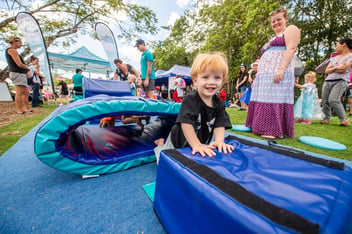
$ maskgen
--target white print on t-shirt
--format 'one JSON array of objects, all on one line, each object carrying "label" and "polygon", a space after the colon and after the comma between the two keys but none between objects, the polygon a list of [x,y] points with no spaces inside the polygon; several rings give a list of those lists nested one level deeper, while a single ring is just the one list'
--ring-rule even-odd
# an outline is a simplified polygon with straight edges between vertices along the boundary
[{"label": "white print on t-shirt", "polygon": [[[208,122],[206,122],[206,124],[208,127],[208,132],[210,133],[215,123],[215,118],[214,118]],[[197,119],[196,126],[196,132],[200,132],[199,131],[201,127],[201,114],[199,114]]]},{"label": "white print on t-shirt", "polygon": [[208,127],[209,132],[211,132],[211,131],[213,127],[215,122],[215,118],[213,118],[213,119],[206,123]]},{"label": "white print on t-shirt", "polygon": [[200,132],[199,131],[201,127],[201,114],[199,114],[196,122],[196,132]]}]

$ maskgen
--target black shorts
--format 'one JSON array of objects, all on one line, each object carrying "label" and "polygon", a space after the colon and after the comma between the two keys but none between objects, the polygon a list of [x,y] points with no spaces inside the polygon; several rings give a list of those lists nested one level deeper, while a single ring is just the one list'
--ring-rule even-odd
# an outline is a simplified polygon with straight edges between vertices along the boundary
[{"label": "black shorts", "polygon": [[68,95],[68,90],[62,90],[61,95]]},{"label": "black shorts", "polygon": [[74,91],[76,92],[83,93],[83,91],[82,87],[74,87]]},{"label": "black shorts", "polygon": [[149,84],[146,88],[144,85],[144,83],[145,79],[142,79],[142,86],[144,91],[154,90],[155,88],[155,79],[149,79]]}]

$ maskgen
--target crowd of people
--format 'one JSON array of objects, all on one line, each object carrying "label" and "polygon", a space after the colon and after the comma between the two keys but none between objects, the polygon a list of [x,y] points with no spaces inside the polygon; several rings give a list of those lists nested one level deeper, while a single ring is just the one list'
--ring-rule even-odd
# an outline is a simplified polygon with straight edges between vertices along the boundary
[{"label": "crowd of people", "polygon": [[[332,58],[326,70],[327,77],[324,82],[322,92],[322,102],[319,101],[317,88],[315,84],[316,76],[315,72],[308,72],[305,76],[305,81],[303,85],[298,84],[294,72],[294,58],[301,36],[299,28],[294,25],[287,25],[289,18],[286,8],[278,8],[270,14],[271,27],[275,34],[262,48],[261,57],[251,64],[249,71],[246,64],[242,63],[236,80],[234,97],[229,98],[221,88],[228,75],[227,63],[224,55],[220,53],[206,53],[198,55],[195,59],[191,69],[192,86],[187,86],[182,76],[178,74],[175,78],[172,85],[174,90],[170,92],[164,83],[157,88],[154,63],[154,57],[142,39],[138,39],[134,46],[141,52],[140,67],[140,73],[132,66],[119,59],[113,60],[116,67],[113,80],[125,81],[129,83],[133,95],[151,98],[173,99],[177,102],[181,102],[181,110],[174,127],[167,139],[159,139],[156,143],[159,148],[181,147],[187,145],[192,147],[193,153],[198,152],[204,155],[212,156],[215,147],[224,152],[230,152],[232,148],[223,143],[224,130],[230,127],[229,119],[224,109],[224,101],[231,100],[229,107],[239,107],[239,111],[247,111],[246,126],[252,129],[253,133],[258,134],[265,138],[273,138],[294,137],[294,121],[306,124],[311,124],[313,120],[319,119],[321,124],[329,124],[332,110],[340,120],[340,126],[350,125],[341,101],[342,94],[347,93],[351,117],[352,113],[352,52],[352,39],[344,38],[338,41],[335,49],[338,55]],[[10,47],[5,51],[10,70],[10,76],[16,88],[16,105],[18,113],[32,112],[28,102],[28,91],[27,86],[29,81],[33,91],[32,106],[37,108],[40,85],[40,71],[37,57],[32,57],[30,66],[26,66],[17,51],[23,45],[20,37],[9,37]],[[82,94],[82,69],[77,69],[76,74],[72,77],[75,94]],[[135,123],[144,128],[142,121],[149,122],[149,116],[122,116],[123,123]],[[60,104],[63,105],[63,98],[68,105],[68,88],[64,80],[60,80],[59,86]],[[294,87],[302,89],[301,94],[294,104]],[[101,127],[110,127],[112,122],[101,121]],[[210,143],[210,138],[214,135],[214,142]],[[198,121],[198,115],[202,116],[201,122]]]}]

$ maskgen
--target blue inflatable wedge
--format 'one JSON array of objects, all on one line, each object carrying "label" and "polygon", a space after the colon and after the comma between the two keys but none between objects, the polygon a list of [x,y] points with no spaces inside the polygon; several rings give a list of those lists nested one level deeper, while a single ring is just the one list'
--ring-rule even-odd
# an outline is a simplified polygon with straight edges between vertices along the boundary
[{"label": "blue inflatable wedge", "polygon": [[162,151],[158,167],[156,182],[154,202],[154,209],[168,233],[325,233],[352,233],[352,168],[350,162],[311,155],[299,150],[273,145],[265,145],[231,135],[227,137],[226,142],[234,146],[235,150],[229,154],[220,153],[216,150],[216,157],[203,157],[198,154],[192,155],[192,148],[173,149]]}]

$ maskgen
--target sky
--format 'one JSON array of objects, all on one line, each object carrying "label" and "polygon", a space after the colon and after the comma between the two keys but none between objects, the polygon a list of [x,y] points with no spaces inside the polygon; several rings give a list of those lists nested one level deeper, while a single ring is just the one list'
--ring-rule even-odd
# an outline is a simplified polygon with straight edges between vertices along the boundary
[{"label": "sky", "polygon": [[[154,11],[158,20],[158,27],[162,26],[171,25],[188,9],[192,7],[193,0],[128,0],[129,2],[148,7]],[[58,53],[68,54],[73,52],[79,48],[84,46],[93,53],[102,58],[107,59],[103,48],[100,41],[92,39],[88,36],[84,35],[80,35],[79,39],[77,44],[73,45],[68,49],[48,47],[48,51]],[[116,39],[116,33],[118,32],[114,32],[117,45],[120,59],[136,68],[136,70],[140,71],[140,62],[141,53],[134,47],[135,41],[127,42],[120,40]],[[157,35],[138,35],[145,40],[148,49],[148,43],[153,40],[164,40],[169,35],[170,31],[161,29]],[[0,56],[0,62],[6,62],[4,56]],[[91,74],[92,77],[96,76],[97,77],[100,75],[96,74]],[[63,75],[69,76],[71,74],[68,73]]]},{"label": "sky", "polygon": [[[160,29],[157,35],[139,35],[145,42],[148,49],[148,43],[154,40],[165,40],[171,31],[165,30],[160,28],[160,26],[172,25],[179,17],[183,15],[184,11],[192,6],[192,0],[133,0],[130,2],[136,3],[139,5],[148,7],[154,11],[158,20],[158,26]],[[118,49],[119,56],[124,62],[129,64],[133,66],[138,71],[140,71],[140,61],[141,53],[134,46],[136,41],[125,42],[127,41],[119,40],[115,37],[117,32],[113,31],[116,41]],[[78,44],[70,46],[70,51],[64,52],[61,48],[61,51],[59,48],[53,49],[49,47],[48,51],[52,52],[69,53],[73,52],[82,46],[84,46],[89,50],[98,56],[104,59],[107,59],[106,55],[102,46],[100,42],[89,37],[85,35],[81,35]],[[90,74],[92,77],[99,76],[98,74]]]}]

